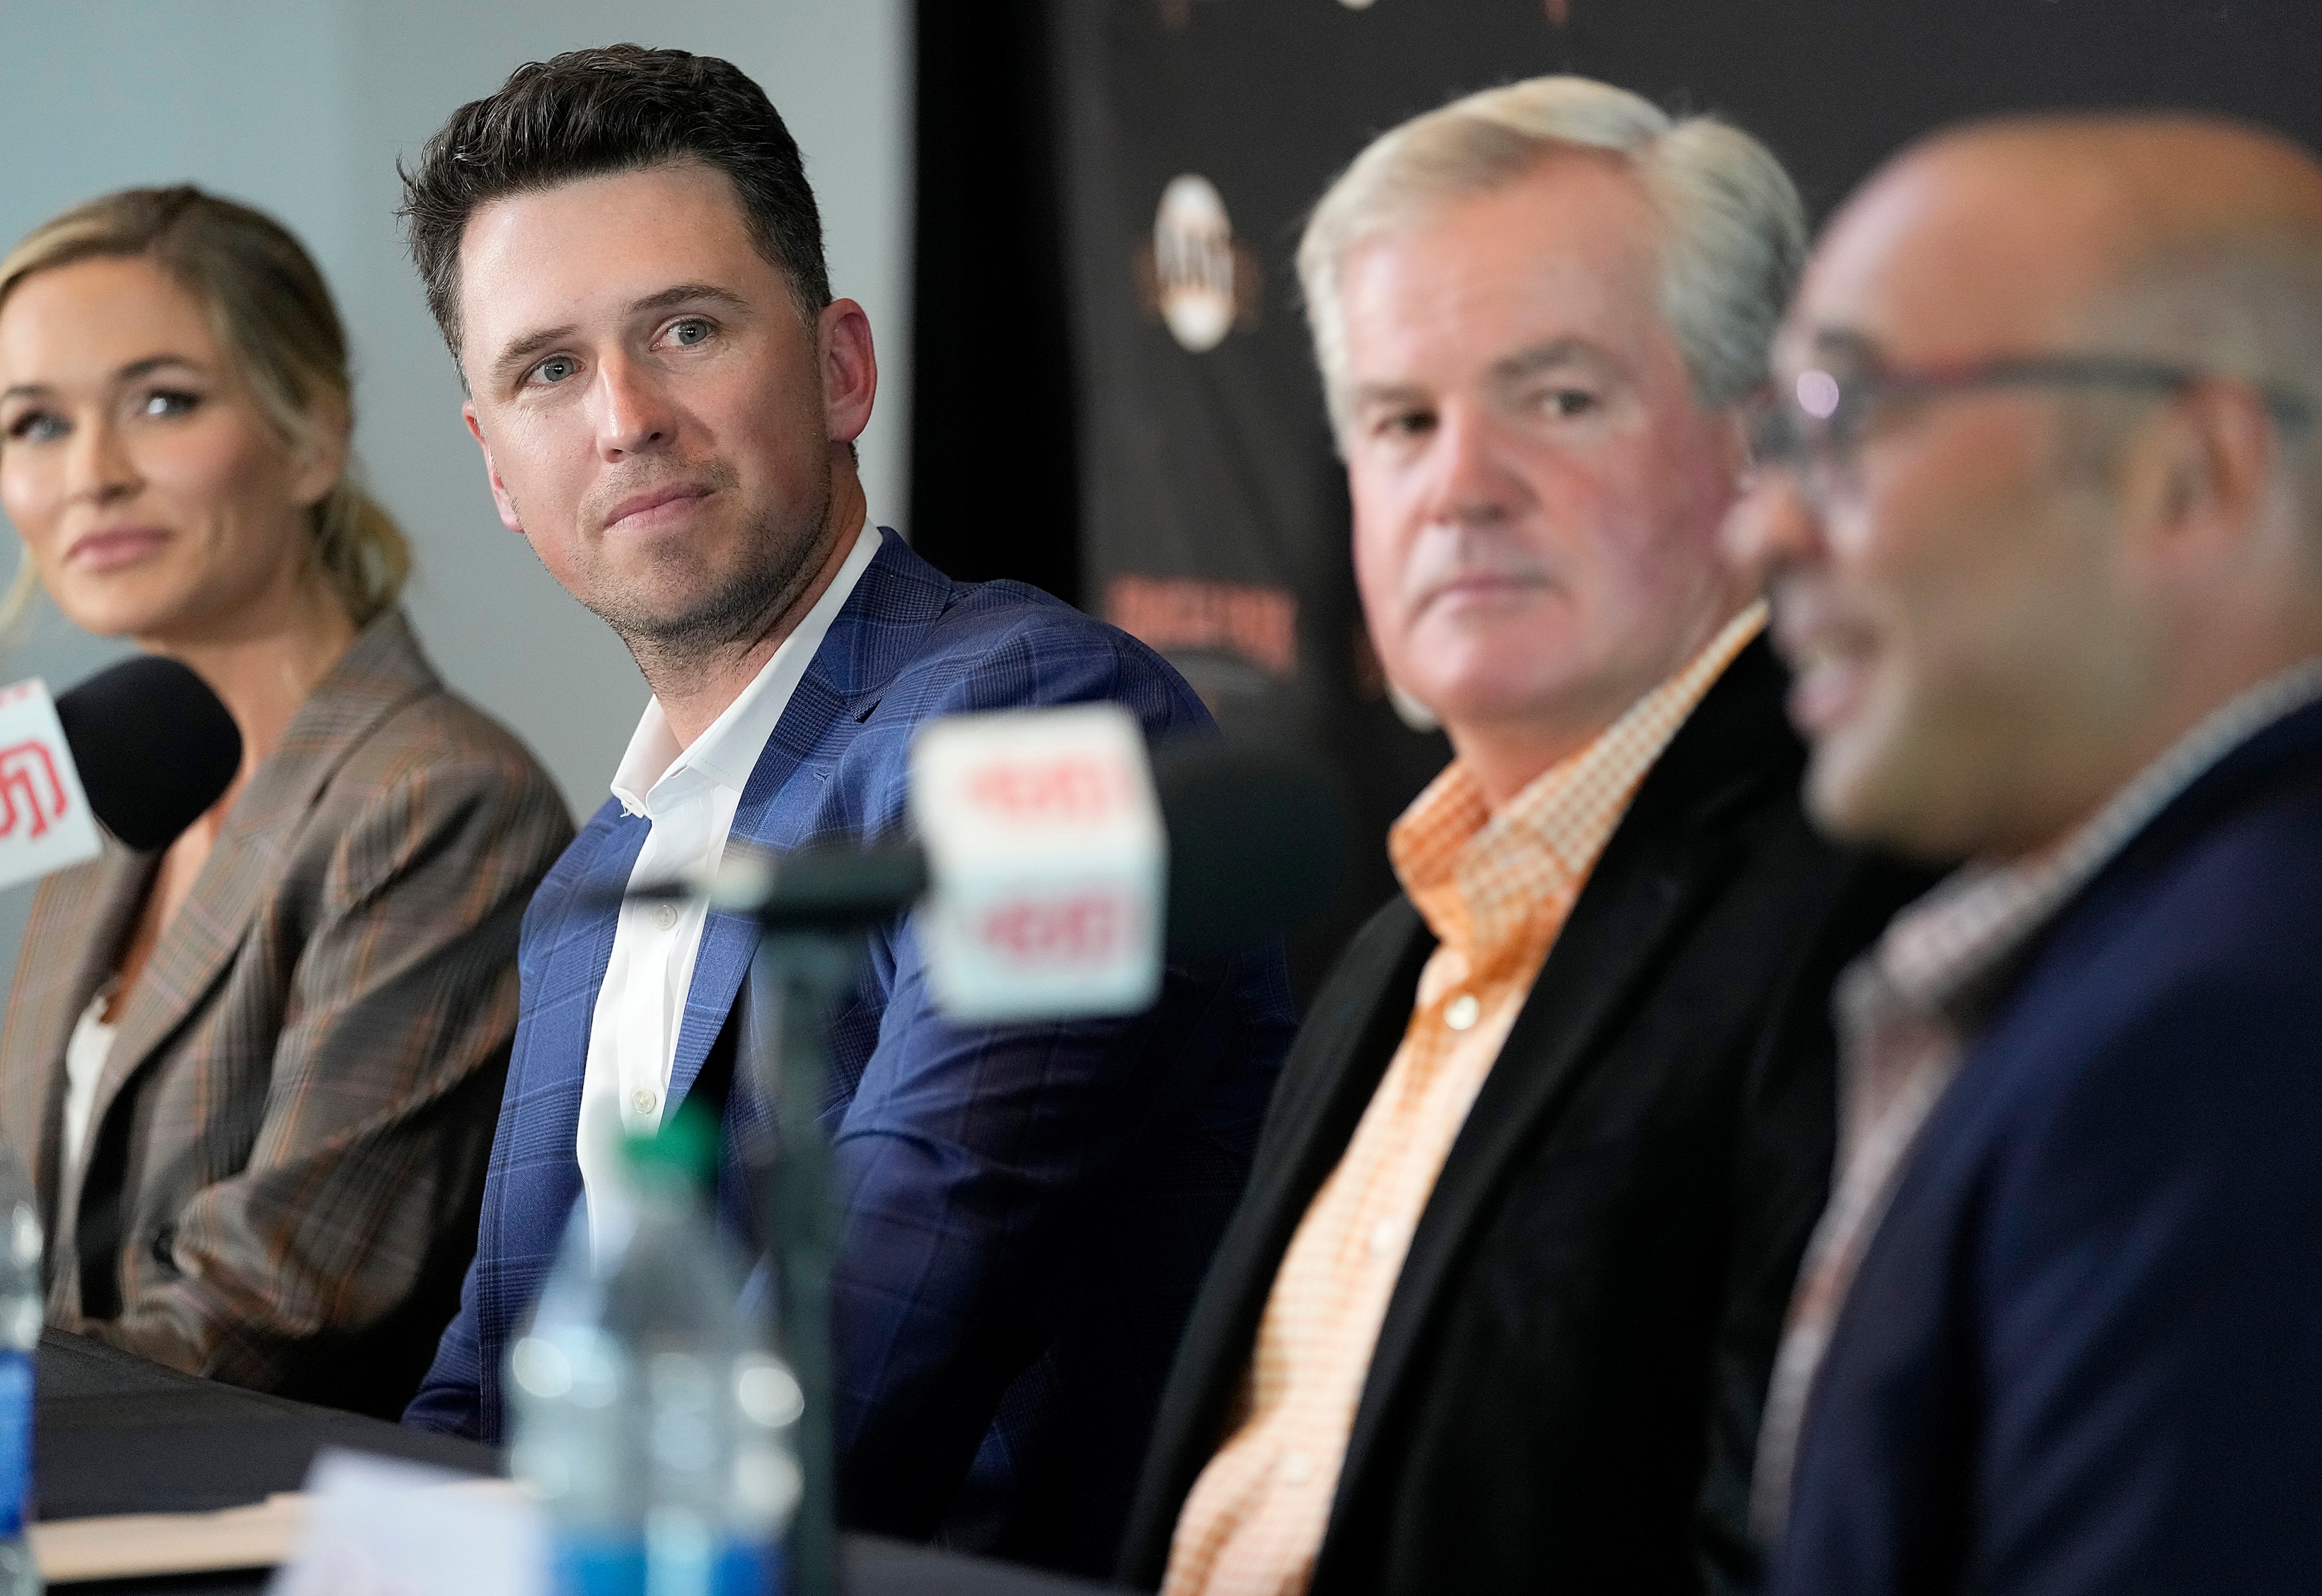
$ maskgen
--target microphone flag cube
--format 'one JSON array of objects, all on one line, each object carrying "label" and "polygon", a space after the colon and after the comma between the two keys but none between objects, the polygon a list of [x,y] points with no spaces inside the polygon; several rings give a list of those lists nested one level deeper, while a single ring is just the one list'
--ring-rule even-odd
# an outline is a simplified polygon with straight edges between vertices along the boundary
[{"label": "microphone flag cube", "polygon": [[102,850],[101,835],[71,756],[51,696],[42,680],[32,679],[0,689],[0,887],[14,886],[98,856]]},{"label": "microphone flag cube", "polygon": [[948,1017],[972,1023],[1128,1014],[1147,1008],[1158,995],[1167,843],[1138,723],[1118,705],[1098,704],[951,717],[931,723],[918,734],[911,753],[910,814],[928,855],[933,886],[918,918],[935,998]]}]

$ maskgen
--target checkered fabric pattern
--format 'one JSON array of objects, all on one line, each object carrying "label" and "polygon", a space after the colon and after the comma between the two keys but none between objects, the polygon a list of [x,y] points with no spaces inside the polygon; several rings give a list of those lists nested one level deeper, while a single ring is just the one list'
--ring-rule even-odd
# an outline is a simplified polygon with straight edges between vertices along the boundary
[{"label": "checkered fabric pattern", "polygon": [[[100,859],[48,879],[36,898],[0,1041],[0,1133],[30,1173],[50,1218],[48,1321],[193,1373],[336,1404],[391,1408],[408,1393],[416,1318],[450,1310],[442,1284],[473,1248],[472,1212],[518,1000],[514,961],[523,906],[572,832],[561,795],[514,735],[445,689],[398,609],[371,622],[300,707],[225,819],[207,863],[123,1000],[117,1034],[96,1090],[86,1164],[60,1146],[67,1038],[94,992],[115,973],[122,943],[146,898],[158,856],[110,846]],[[116,1223],[82,1235],[83,1219],[118,1203]]]},{"label": "checkered fabric pattern", "polygon": [[[1197,971],[1172,965],[1156,1005],[1131,1018],[965,1026],[935,1010],[913,922],[900,919],[872,934],[863,982],[829,1018],[827,1110],[840,1227],[831,1280],[840,1512],[851,1527],[1079,1568],[1110,1562],[1151,1408],[1198,1286],[1236,1199],[1294,1023],[1279,955],[1265,952]],[[1185,682],[1137,640],[1019,584],[955,585],[889,531],[791,697],[745,786],[731,836],[766,848],[895,835],[905,825],[911,737],[938,716],[1104,700],[1129,707],[1155,743],[1205,733],[1212,723]],[[504,1433],[503,1366],[508,1345],[553,1265],[581,1186],[574,1146],[588,1037],[615,935],[617,902],[648,826],[609,799],[545,880],[526,917],[521,947],[522,1006],[486,1190],[475,1265],[407,1423],[498,1441]],[[740,999],[758,933],[746,916],[711,914],[687,995],[667,1099],[683,1102]],[[750,1234],[740,1157],[772,1118],[745,1072],[727,1107],[721,1204],[736,1236]]]},{"label": "checkered fabric pattern", "polygon": [[2048,850],[2011,865],[1970,864],[1893,921],[1877,945],[1842,975],[1833,1000],[1842,1044],[1840,1138],[1833,1194],[1811,1241],[1790,1308],[1761,1425],[1751,1509],[1753,1528],[1770,1542],[1786,1521],[1796,1450],[1813,1382],[1855,1274],[1922,1127],[1960,1067],[1969,1034],[1999,983],[2034,938],[2151,821],[2228,754],[2270,725],[2322,698],[2322,659],[2276,675],[2212,713],[2127,785],[2089,821]]},{"label": "checkered fabric pattern", "polygon": [[1339,1163],[1318,1192],[1290,1245],[1265,1310],[1232,1434],[1188,1495],[1174,1540],[1164,1596],[1284,1596],[1305,1590],[1326,1529],[1342,1460],[1383,1319],[1412,1237],[1454,1141],[1582,887],[1647,772],[1712,685],[1765,623],[1762,604],[1740,614],[1680,671],[1643,698],[1586,747],[1549,770],[1495,816],[1470,771],[1456,762],[1414,801],[1390,834],[1390,853],[1401,881],[1441,944],[1423,969],[1409,1027]]}]

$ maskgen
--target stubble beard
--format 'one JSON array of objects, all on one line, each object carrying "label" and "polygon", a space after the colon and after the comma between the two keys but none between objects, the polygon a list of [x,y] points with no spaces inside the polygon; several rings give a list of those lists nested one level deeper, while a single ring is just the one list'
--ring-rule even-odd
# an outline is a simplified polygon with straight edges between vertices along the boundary
[{"label": "stubble beard", "polygon": [[624,643],[650,683],[696,674],[725,656],[745,652],[763,639],[784,618],[818,570],[824,554],[834,488],[826,476],[809,514],[792,518],[771,513],[754,526],[748,546],[760,555],[723,586],[703,595],[689,607],[676,614],[656,614],[639,603],[617,581],[606,584],[587,605]]}]

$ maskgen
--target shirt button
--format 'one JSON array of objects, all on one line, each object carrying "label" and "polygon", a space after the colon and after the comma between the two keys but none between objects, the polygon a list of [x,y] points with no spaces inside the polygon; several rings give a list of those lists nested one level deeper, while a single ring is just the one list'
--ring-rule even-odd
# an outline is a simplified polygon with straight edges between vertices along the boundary
[{"label": "shirt button", "polygon": [[1481,1007],[1478,999],[1471,993],[1462,993],[1450,1000],[1444,1012],[1444,1022],[1452,1031],[1464,1032],[1473,1027],[1479,1018]]},{"label": "shirt button", "polygon": [[653,917],[654,924],[663,931],[667,931],[674,927],[680,916],[676,905],[664,902],[654,907]]},{"label": "shirt button", "polygon": [[641,1117],[653,1115],[658,1104],[658,1095],[651,1090],[640,1089],[633,1093],[631,1102],[635,1113]]},{"label": "shirt button", "polygon": [[1384,1254],[1391,1249],[1399,1232],[1392,1220],[1382,1219],[1372,1228],[1367,1239],[1367,1250],[1374,1256]]},{"label": "shirt button", "polygon": [[1281,1474],[1285,1482],[1294,1485],[1304,1483],[1312,1477],[1313,1468],[1312,1460],[1306,1453],[1293,1450],[1284,1454],[1281,1462]]}]

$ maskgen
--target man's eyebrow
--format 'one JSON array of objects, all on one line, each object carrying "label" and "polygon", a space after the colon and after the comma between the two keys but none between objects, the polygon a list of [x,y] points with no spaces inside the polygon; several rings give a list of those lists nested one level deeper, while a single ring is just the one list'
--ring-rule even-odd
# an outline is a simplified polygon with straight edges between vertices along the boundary
[{"label": "man's eyebrow", "polygon": [[1381,382],[1357,383],[1348,395],[1349,401],[1355,407],[1422,403],[1427,399],[1427,389],[1416,384]]},{"label": "man's eyebrow", "polygon": [[560,326],[539,330],[515,340],[507,345],[492,363],[489,372],[496,386],[503,382],[507,376],[528,362],[531,357],[542,350],[571,336],[578,330],[577,324],[568,324]]},{"label": "man's eyebrow", "polygon": [[[733,291],[712,284],[690,283],[672,286],[632,301],[628,307],[629,315],[647,314],[686,305],[714,304],[735,309],[747,309],[747,301]],[[492,363],[491,375],[497,384],[541,351],[576,333],[578,324],[569,324],[531,333],[508,343]]]},{"label": "man's eyebrow", "polygon": [[716,285],[697,283],[673,286],[633,302],[630,307],[632,314],[672,308],[681,305],[701,303],[718,304],[732,309],[747,309],[747,303],[739,294]]},{"label": "man's eyebrow", "polygon": [[1843,325],[1823,325],[1815,329],[1810,342],[1816,353],[1830,354],[1834,353],[1872,358],[1877,354],[1877,342],[1867,333],[1856,328]]},{"label": "man's eyebrow", "polygon": [[1577,337],[1561,337],[1524,350],[1493,363],[1492,377],[1502,384],[1518,381],[1559,366],[1578,364],[1610,372],[1619,369],[1619,365],[1602,347]]}]

